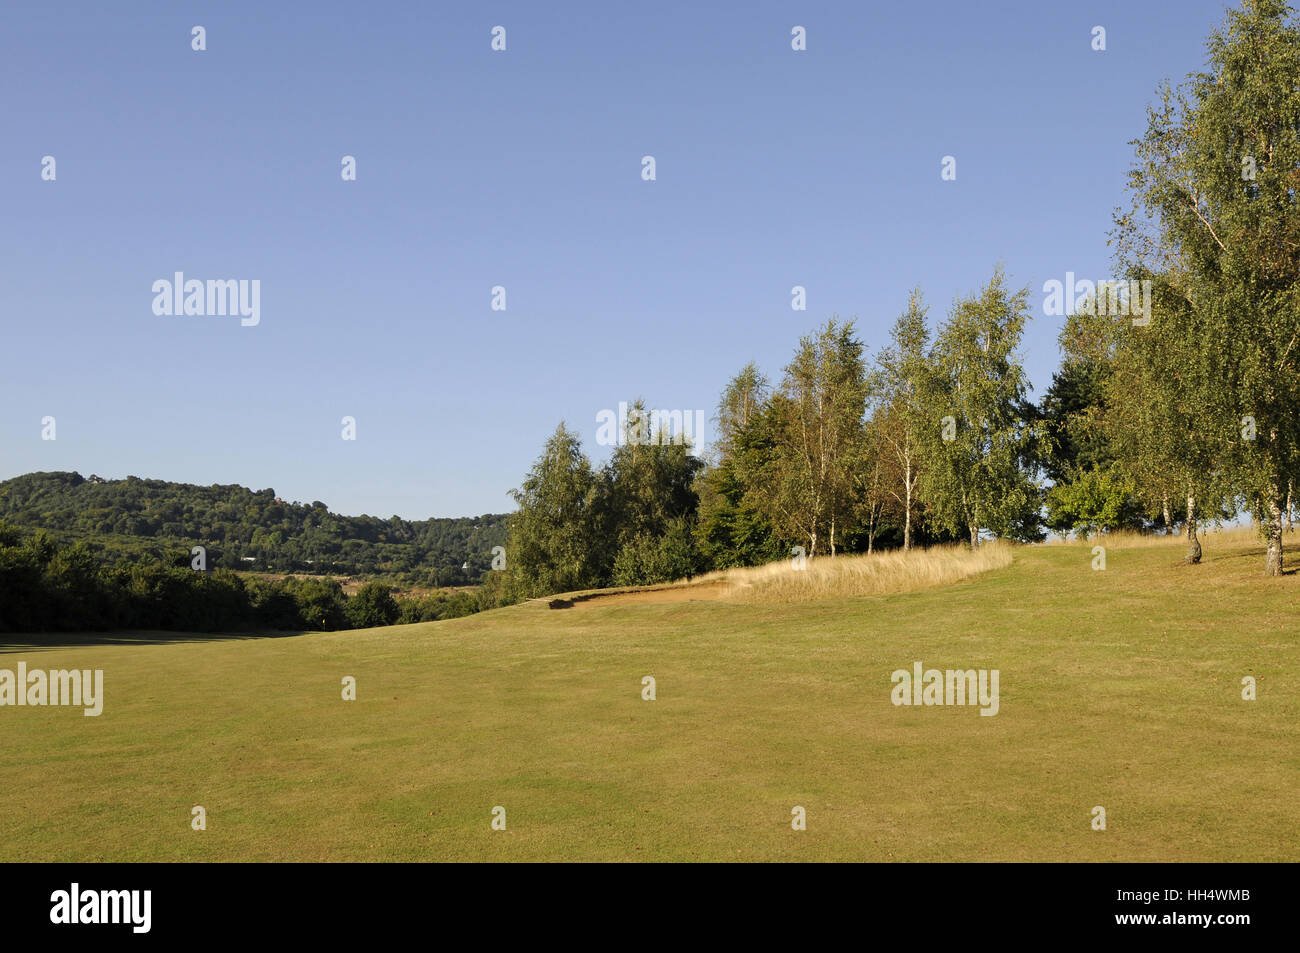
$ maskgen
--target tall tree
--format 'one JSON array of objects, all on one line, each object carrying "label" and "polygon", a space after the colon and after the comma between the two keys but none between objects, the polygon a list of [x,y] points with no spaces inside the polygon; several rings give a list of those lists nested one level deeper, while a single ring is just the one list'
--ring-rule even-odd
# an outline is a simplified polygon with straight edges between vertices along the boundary
[{"label": "tall tree", "polygon": [[1116,468],[1150,507],[1174,500],[1174,512],[1181,514],[1188,545],[1184,561],[1193,565],[1203,558],[1198,523],[1219,515],[1225,504],[1221,459],[1224,442],[1216,424],[1213,387],[1201,372],[1205,366],[1196,355],[1201,343],[1191,315],[1175,319],[1188,310],[1187,302],[1165,275],[1152,279],[1153,312],[1162,317],[1150,325],[1134,325],[1127,316],[1098,316],[1094,319],[1113,337],[1113,364],[1104,385],[1103,431],[1116,456]]},{"label": "tall tree", "polygon": [[1113,460],[1113,454],[1095,420],[1103,406],[1105,383],[1112,369],[1109,364],[1085,357],[1075,358],[1066,351],[1062,365],[1053,375],[1052,381],[1039,405],[1039,418],[1043,426],[1042,467],[1045,476],[1056,484],[1068,482],[1072,474],[1104,466]]},{"label": "tall tree", "polygon": [[1121,470],[1102,424],[1106,408],[1107,386],[1114,373],[1113,347],[1100,353],[1085,346],[1077,349],[1071,346],[1083,319],[1095,324],[1094,309],[1090,307],[1070,317],[1060,339],[1064,358],[1036,412],[1042,431],[1040,458],[1043,473],[1053,484],[1045,495],[1048,527],[1059,532],[1109,530],[1120,528],[1143,528],[1146,524],[1143,502],[1130,476]]},{"label": "tall tree", "polygon": [[1038,530],[1040,493],[1027,468],[1032,466],[1035,432],[1026,417],[1027,380],[1017,350],[1028,316],[1028,290],[1008,291],[1003,270],[999,266],[987,286],[974,295],[958,300],[937,336],[931,355],[932,369],[924,397],[928,424],[923,430],[924,463],[920,486],[932,521],[946,530],[968,534],[972,549],[978,547],[981,529],[990,529],[996,536],[1034,536]]},{"label": "tall tree", "polygon": [[696,480],[700,502],[699,537],[702,554],[713,568],[754,565],[773,560],[783,555],[779,539],[765,511],[762,488],[762,468],[773,447],[769,382],[752,361],[729,382],[719,401],[713,464]]},{"label": "tall tree", "polygon": [[606,584],[607,576],[603,569],[608,528],[600,524],[602,515],[599,481],[581,447],[579,439],[561,423],[519,488],[510,492],[519,509],[510,517],[507,556],[512,594],[523,598],[596,587]]},{"label": "tall tree", "polygon": [[616,585],[640,585],[693,576],[699,567],[695,549],[694,535],[699,499],[692,485],[703,464],[687,441],[661,430],[652,432],[653,422],[641,399],[630,405],[622,439],[605,467],[603,515],[615,544],[613,579]]},{"label": "tall tree", "polygon": [[1207,381],[1204,437],[1223,446],[1222,466],[1252,507],[1266,542],[1265,573],[1282,574],[1283,511],[1300,452],[1300,128],[1300,34],[1293,10],[1281,0],[1245,0],[1207,40],[1208,69],[1191,75],[1175,93],[1166,83],[1157,105],[1149,109],[1147,131],[1136,143],[1136,162],[1130,174],[1131,209],[1117,216],[1117,239],[1131,270],[1168,274],[1188,307],[1154,315],[1153,322],[1169,322],[1171,335],[1184,343],[1187,377]]},{"label": "tall tree", "polygon": [[823,540],[834,557],[838,535],[847,531],[855,511],[854,474],[863,463],[865,431],[864,420],[868,389],[862,342],[855,336],[854,321],[839,323],[833,318],[817,332],[802,339],[771,402],[775,444],[764,474],[764,501],[769,517],[784,537],[807,543],[807,556],[815,556]]},{"label": "tall tree", "polygon": [[903,525],[903,551],[910,551],[913,539],[913,516],[916,511],[921,439],[928,420],[922,398],[926,388],[929,369],[927,354],[929,333],[926,322],[928,310],[919,287],[910,292],[907,308],[891,328],[889,344],[877,355],[877,388],[871,431],[875,453],[889,458],[889,470],[898,477],[890,482],[888,491],[897,504]]}]

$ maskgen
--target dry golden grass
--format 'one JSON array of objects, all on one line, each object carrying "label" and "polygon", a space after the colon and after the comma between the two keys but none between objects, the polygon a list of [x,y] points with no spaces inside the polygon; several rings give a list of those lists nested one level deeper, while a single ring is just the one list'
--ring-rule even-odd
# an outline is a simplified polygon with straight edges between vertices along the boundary
[{"label": "dry golden grass", "polygon": [[988,571],[1008,567],[1013,561],[1013,545],[995,540],[984,544],[974,552],[960,545],[915,549],[906,554],[896,550],[874,554],[841,555],[808,560],[804,569],[796,569],[792,560],[783,560],[761,566],[729,569],[707,574],[694,581],[698,584],[721,582],[725,588],[723,597],[749,602],[797,602],[844,596],[891,594],[923,590],[954,583]]},{"label": "dry golden grass", "polygon": [[[689,579],[649,586],[591,590],[565,596],[579,596],[572,604],[587,606],[635,603],[661,603],[724,599],[753,603],[801,602],[843,596],[896,594],[936,588],[1011,565],[1016,544],[1001,539],[983,543],[974,554],[963,543],[915,550],[905,555],[897,549],[869,555],[852,554],[808,560],[806,570],[796,570],[790,558],[759,566],[719,570]],[[1055,539],[1039,545],[1089,548],[1098,544],[1114,550],[1166,548],[1181,555],[1187,544],[1184,534],[1155,534],[1121,530],[1083,538]],[[1202,529],[1199,534],[1207,558],[1216,550],[1263,545],[1254,525]],[[1288,548],[1295,546],[1295,536],[1289,532],[1284,537]]]}]

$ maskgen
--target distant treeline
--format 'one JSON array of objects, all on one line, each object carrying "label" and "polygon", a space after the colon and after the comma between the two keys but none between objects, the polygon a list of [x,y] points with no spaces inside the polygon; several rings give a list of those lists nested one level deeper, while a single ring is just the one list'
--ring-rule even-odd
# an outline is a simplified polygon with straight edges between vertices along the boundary
[{"label": "distant treeline", "polygon": [[392,574],[408,585],[442,587],[478,584],[490,570],[492,547],[505,544],[505,515],[407,521],[397,517],[345,516],[330,512],[324,503],[284,502],[270,489],[255,491],[236,485],[201,486],[135,477],[111,481],[67,472],[39,472],[0,482],[0,518],[17,527],[48,530],[61,543],[83,541],[102,561],[166,559],[169,553],[204,545],[209,566],[228,569],[350,575]]},{"label": "distant treeline", "polygon": [[461,617],[491,606],[497,587],[487,585],[472,592],[435,593],[422,598],[394,599],[386,583],[371,581],[349,599],[335,578],[259,579],[220,569],[205,573],[191,569],[183,554],[176,557],[176,565],[155,559],[106,565],[83,543],[59,547],[45,531],[27,533],[0,522],[0,632],[26,633],[139,629],[180,631],[335,630]]}]

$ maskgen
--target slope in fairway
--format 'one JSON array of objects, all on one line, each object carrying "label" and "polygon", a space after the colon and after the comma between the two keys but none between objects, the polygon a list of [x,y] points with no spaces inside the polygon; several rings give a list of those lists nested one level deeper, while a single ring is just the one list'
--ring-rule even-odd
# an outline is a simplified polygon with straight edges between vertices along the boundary
[{"label": "slope in fairway", "polygon": [[[1018,548],[1013,565],[943,589],[792,605],[594,600],[579,611],[549,609],[543,601],[448,622],[293,637],[176,642],[3,649],[0,668],[103,668],[106,701],[97,719],[70,708],[0,708],[0,859],[7,861],[156,860],[1295,860],[1300,858],[1300,761],[1295,578],[1265,579],[1256,542],[1208,536],[1203,566],[1181,567],[1177,544],[1110,550],[1105,571],[1093,571],[1088,546]],[[984,718],[977,707],[895,707],[889,675],[920,661],[927,668],[1000,670],[1000,713]],[[357,700],[341,699],[343,676],[357,678]],[[793,807],[806,808],[807,830],[791,830]],[[195,805],[206,808],[207,830],[190,829]],[[1258,700],[1243,700],[1241,680],[1256,678]],[[642,677],[656,679],[656,700],[642,700]],[[1106,808],[1106,831],[1091,829],[1095,806]],[[505,808],[506,830],[490,828],[495,806]]]}]

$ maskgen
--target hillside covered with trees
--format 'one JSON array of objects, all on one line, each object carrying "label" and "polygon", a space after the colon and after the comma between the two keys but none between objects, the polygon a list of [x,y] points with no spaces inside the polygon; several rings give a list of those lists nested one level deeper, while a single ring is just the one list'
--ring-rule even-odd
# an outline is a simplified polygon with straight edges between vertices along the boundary
[{"label": "hillside covered with trees", "polygon": [[44,529],[26,533],[0,521],[0,632],[49,633],[68,631],[137,630],[201,632],[332,630],[431,621],[466,615],[495,605],[497,586],[485,585],[472,590],[441,591],[395,599],[386,581],[370,580],[349,598],[336,577],[271,577],[219,569],[196,571],[181,560],[168,562],[151,557],[106,563],[83,542],[59,546]]},{"label": "hillside covered with trees", "polygon": [[490,569],[493,547],[505,543],[505,515],[408,521],[396,517],[346,516],[331,512],[323,502],[284,502],[271,488],[256,491],[237,485],[202,486],[134,477],[114,481],[65,472],[25,474],[0,483],[0,519],[19,529],[43,529],[61,543],[82,542],[106,563],[122,557],[171,559],[182,553],[187,566],[192,546],[205,546],[209,567],[217,568],[338,575],[405,574],[410,583],[427,586],[456,586],[477,584]]}]

